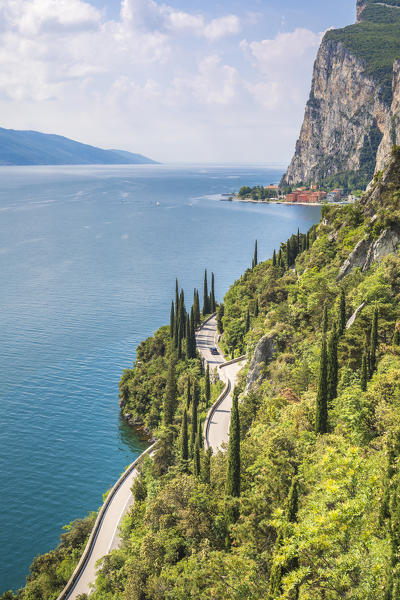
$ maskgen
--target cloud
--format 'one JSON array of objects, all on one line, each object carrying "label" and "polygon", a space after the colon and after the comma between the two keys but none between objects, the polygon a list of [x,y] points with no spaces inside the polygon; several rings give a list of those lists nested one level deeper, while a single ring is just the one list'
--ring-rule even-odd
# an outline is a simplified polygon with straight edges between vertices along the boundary
[{"label": "cloud", "polygon": [[162,0],[121,0],[119,16],[110,20],[87,0],[0,0],[0,108],[3,126],[51,131],[104,147],[119,147],[151,155],[160,160],[183,159],[230,160],[262,160],[269,147],[268,136],[280,127],[273,146],[276,151],[295,136],[304,110],[304,104],[309,88],[312,65],[321,35],[301,28],[263,40],[252,39],[255,23],[259,29],[263,14],[230,14],[213,18],[200,11],[179,10]]},{"label": "cloud", "polygon": [[223,17],[214,19],[204,28],[204,34],[208,39],[213,40],[217,40],[228,35],[233,35],[239,33],[240,29],[240,22],[237,16],[233,15]]}]

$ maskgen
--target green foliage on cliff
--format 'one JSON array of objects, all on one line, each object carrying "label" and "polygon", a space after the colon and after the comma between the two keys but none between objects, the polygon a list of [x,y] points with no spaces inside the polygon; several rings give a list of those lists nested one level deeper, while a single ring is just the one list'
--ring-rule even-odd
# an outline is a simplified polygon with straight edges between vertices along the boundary
[{"label": "green foliage on cliff", "polygon": [[[306,246],[288,263],[283,258],[263,262],[246,271],[225,296],[221,318],[225,344],[252,357],[259,340],[267,335],[274,341],[275,355],[261,366],[259,379],[245,396],[246,370],[242,374],[236,393],[240,395],[237,439],[240,443],[240,496],[225,485],[234,463],[237,483],[239,454],[220,453],[210,458],[202,449],[197,427],[193,433],[189,420],[193,391],[187,382],[196,376],[204,394],[205,376],[200,374],[197,359],[176,362],[177,405],[173,423],[158,429],[159,446],[154,459],[147,458],[133,491],[136,501],[122,524],[122,546],[104,559],[92,600],[306,600],[356,600],[397,599],[400,588],[400,510],[399,506],[400,474],[400,255],[388,255],[364,273],[357,267],[338,283],[339,268],[361,238],[375,239],[374,224],[382,226],[400,191],[400,157],[395,149],[389,180],[386,174],[376,180],[375,189],[358,204],[341,207],[324,205],[321,223]],[[134,371],[156,382],[161,368],[165,379],[169,360],[168,327],[142,345]],[[323,386],[326,424],[316,428],[318,397]],[[365,305],[349,329],[341,326],[364,301]],[[321,356],[325,334],[329,342],[328,356]],[[161,423],[162,399],[158,399],[156,423]],[[333,364],[335,373],[335,391],[330,393]],[[143,402],[143,419],[153,412]],[[134,388],[139,403],[140,377]],[[188,443],[195,433],[195,449]],[[251,314],[250,326],[241,326]],[[159,390],[162,398],[165,381]]]},{"label": "green foliage on cliff", "polygon": [[396,8],[391,8],[377,4],[370,4],[362,14],[363,22],[340,29],[328,31],[325,36],[324,41],[331,40],[342,43],[347,49],[365,62],[365,71],[367,75],[373,77],[381,87],[381,98],[390,105],[392,94],[392,84],[393,64],[396,59],[400,58],[400,10]]}]

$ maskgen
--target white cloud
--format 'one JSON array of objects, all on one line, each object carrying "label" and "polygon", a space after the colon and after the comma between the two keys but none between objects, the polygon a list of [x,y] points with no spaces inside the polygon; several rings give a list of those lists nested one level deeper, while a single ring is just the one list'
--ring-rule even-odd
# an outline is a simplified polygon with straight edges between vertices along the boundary
[{"label": "white cloud", "polygon": [[[0,0],[0,108],[3,126],[56,132],[90,143],[142,152],[161,160],[179,159],[248,160],[263,159],[269,133],[281,127],[274,148],[279,148],[294,136],[300,121],[309,87],[311,69],[321,35],[304,29],[278,35],[273,39],[251,40],[251,31],[261,14],[228,15],[212,19],[199,12],[180,11],[160,0],[122,0],[120,14],[116,19],[108,19],[87,0]],[[243,30],[250,39],[239,44],[238,34]]]},{"label": "white cloud", "polygon": [[237,16],[233,15],[229,15],[224,17],[214,19],[206,26],[204,30],[204,34],[208,39],[213,40],[217,40],[228,35],[233,35],[239,33],[240,29],[240,22]]}]

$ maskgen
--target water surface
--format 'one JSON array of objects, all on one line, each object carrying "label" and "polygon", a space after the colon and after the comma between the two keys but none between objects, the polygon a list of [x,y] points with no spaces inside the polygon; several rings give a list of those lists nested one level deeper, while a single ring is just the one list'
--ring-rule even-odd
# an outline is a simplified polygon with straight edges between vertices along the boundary
[{"label": "water surface", "polygon": [[63,525],[101,506],[103,494],[145,446],[118,418],[118,380],[123,369],[132,365],[137,344],[161,325],[169,322],[170,303],[177,275],[189,298],[194,286],[202,287],[204,267],[216,273],[216,292],[220,299],[234,280],[251,264],[254,242],[257,237],[260,259],[269,257],[279,244],[299,228],[304,232],[320,218],[320,208],[221,202],[216,195],[236,190],[242,185],[268,184],[279,181],[283,169],[254,166],[22,167],[0,168],[0,460],[2,482],[0,544],[0,592],[23,585],[32,558],[56,545]]}]

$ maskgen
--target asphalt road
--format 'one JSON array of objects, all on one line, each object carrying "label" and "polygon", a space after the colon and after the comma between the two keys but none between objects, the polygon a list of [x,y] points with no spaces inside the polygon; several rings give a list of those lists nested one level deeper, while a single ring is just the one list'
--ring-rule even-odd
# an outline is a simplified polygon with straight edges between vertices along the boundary
[{"label": "asphalt road", "polygon": [[207,440],[214,453],[224,448],[223,444],[227,444],[229,437],[230,416],[232,405],[232,395],[236,382],[238,374],[245,361],[236,363],[224,365],[225,358],[220,350],[218,355],[211,354],[211,347],[216,347],[217,325],[216,317],[214,317],[204,325],[196,335],[196,340],[197,346],[201,354],[210,367],[210,370],[217,369],[218,375],[226,384],[230,379],[230,391],[227,395],[213,412],[210,419],[207,431]]},{"label": "asphalt road", "polygon": [[[120,523],[133,501],[130,489],[137,474],[136,468],[126,479],[117,491],[108,507],[96,538],[94,542],[90,556],[74,587],[67,597],[70,600],[76,599],[80,594],[89,593],[96,574],[96,562],[121,544],[118,532]],[[226,383],[229,378],[233,390],[237,374],[243,363],[238,363],[221,367],[226,360],[221,352],[217,355],[211,354],[211,348],[216,346],[217,323],[215,316],[203,326],[196,335],[196,341],[199,352],[210,366],[210,370],[218,369],[218,374]],[[232,403],[232,392],[227,396],[213,413],[210,422],[208,440],[215,453],[221,446],[228,441],[229,434],[230,414]]]}]

